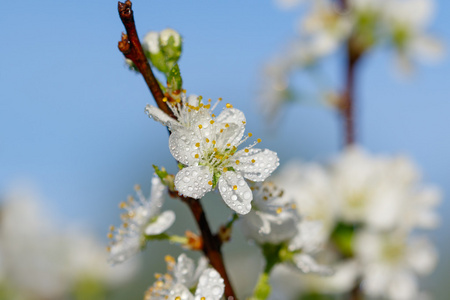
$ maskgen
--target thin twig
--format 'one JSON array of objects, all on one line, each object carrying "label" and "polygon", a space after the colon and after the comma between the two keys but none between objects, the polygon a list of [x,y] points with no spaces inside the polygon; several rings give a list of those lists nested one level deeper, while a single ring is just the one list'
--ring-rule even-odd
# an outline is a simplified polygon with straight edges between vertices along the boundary
[{"label": "thin twig", "polygon": [[[122,34],[122,39],[119,43],[118,47],[125,57],[132,60],[144,78],[159,108],[169,115],[175,118],[172,112],[163,100],[164,95],[153,73],[143,50],[137,34],[133,14],[131,1],[128,0],[124,3],[118,2],[119,15],[125,27],[127,34]],[[196,221],[202,235],[203,243],[203,252],[208,258],[211,264],[219,273],[224,280],[225,288],[225,296],[231,300],[237,300],[227,273],[225,267],[221,250],[222,241],[217,235],[213,235],[208,222],[204,211],[200,201],[192,198],[180,197],[180,199],[188,205]]]},{"label": "thin twig", "polygon": [[173,114],[165,102],[163,101],[164,95],[144,53],[143,49],[138,37],[134,19],[131,1],[128,0],[124,3],[118,1],[118,7],[119,15],[126,30],[127,34],[122,33],[122,39],[118,42],[118,47],[125,57],[132,60],[144,78],[159,108],[169,115],[173,117]]}]

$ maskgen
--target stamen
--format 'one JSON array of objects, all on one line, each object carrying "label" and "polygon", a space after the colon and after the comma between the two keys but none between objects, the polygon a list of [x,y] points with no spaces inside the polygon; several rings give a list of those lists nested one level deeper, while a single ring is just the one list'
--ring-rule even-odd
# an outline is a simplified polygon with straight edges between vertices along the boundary
[{"label": "stamen", "polygon": [[227,103],[226,106],[226,108],[233,108],[233,106],[229,103]]},{"label": "stamen", "polygon": [[237,185],[234,185],[233,188],[233,190],[237,190],[238,186],[237,188]]}]

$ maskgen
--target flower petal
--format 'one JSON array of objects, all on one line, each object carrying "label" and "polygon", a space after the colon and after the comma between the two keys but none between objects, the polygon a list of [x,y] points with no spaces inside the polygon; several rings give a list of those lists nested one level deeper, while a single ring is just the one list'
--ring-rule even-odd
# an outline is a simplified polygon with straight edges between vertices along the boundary
[{"label": "flower petal", "polygon": [[151,118],[152,118],[156,121],[170,128],[171,126],[172,125],[177,123],[177,121],[168,115],[160,109],[159,108],[152,105],[147,105],[145,109],[146,114]]},{"label": "flower petal", "polygon": [[245,130],[245,126],[246,120],[245,116],[243,112],[237,109],[233,108],[226,108],[218,115],[215,121],[218,123],[223,123],[234,124],[238,125],[234,131],[233,137],[228,141],[232,145],[237,145],[241,140],[244,134]]},{"label": "flower petal", "polygon": [[173,272],[177,282],[182,284],[190,288],[190,287],[194,285],[195,281],[193,281],[194,270],[195,266],[194,261],[185,254],[183,252],[178,258]]},{"label": "flower petal", "polygon": [[293,259],[295,264],[299,270],[305,273],[314,273],[325,276],[329,276],[333,274],[334,273],[332,269],[326,266],[321,265],[316,262],[310,255],[304,254],[298,254],[293,257]]},{"label": "flower petal", "polygon": [[182,285],[184,284],[177,283],[172,287],[167,298],[159,298],[158,296],[157,300],[158,299],[177,300],[179,299],[184,300],[194,300],[194,297],[186,286]]},{"label": "flower petal", "polygon": [[279,160],[276,153],[267,149],[257,149],[253,148],[246,152],[243,150],[238,151],[235,155],[236,159],[240,163],[233,167],[242,173],[244,177],[250,180],[258,182],[263,181],[279,166]]},{"label": "flower petal", "polygon": [[148,225],[145,229],[145,234],[148,235],[157,235],[162,233],[168,229],[174,223],[175,219],[175,213],[172,211],[165,211],[159,215],[156,220]]},{"label": "flower petal", "polygon": [[251,202],[253,199],[253,195],[251,190],[248,185],[245,181],[240,173],[235,172],[231,171],[226,171],[219,179],[219,190],[222,197],[225,202],[229,207],[235,211],[240,214],[247,214],[251,209]]},{"label": "flower petal", "polygon": [[171,153],[175,159],[185,165],[195,165],[199,160],[201,154],[199,148],[194,145],[200,140],[194,131],[181,127],[173,131],[169,138],[169,148]]},{"label": "flower petal", "polygon": [[208,300],[217,300],[222,299],[225,287],[224,282],[220,275],[217,271],[212,268],[207,268],[202,274],[200,278],[195,294],[195,300],[207,299]]},{"label": "flower petal", "polygon": [[212,185],[208,182],[212,181],[212,174],[207,167],[203,166],[193,166],[184,168],[177,173],[174,183],[176,188],[179,193],[185,196],[190,197],[197,199],[201,198],[208,192],[212,189]]},{"label": "flower petal", "polygon": [[155,215],[159,214],[159,212],[165,200],[165,198],[166,186],[162,184],[161,179],[157,176],[156,175],[152,178],[151,185],[151,191],[149,199],[150,205],[149,203],[150,207],[151,214]]}]

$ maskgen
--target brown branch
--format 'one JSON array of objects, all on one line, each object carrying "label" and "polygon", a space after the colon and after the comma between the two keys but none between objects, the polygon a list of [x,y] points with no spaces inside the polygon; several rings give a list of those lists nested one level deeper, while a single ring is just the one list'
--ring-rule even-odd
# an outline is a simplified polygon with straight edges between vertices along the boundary
[{"label": "brown branch", "polygon": [[[169,115],[175,118],[172,112],[163,100],[164,95],[153,73],[145,55],[138,37],[134,20],[131,1],[128,0],[124,3],[118,2],[118,7],[119,15],[125,27],[127,34],[122,34],[122,39],[118,45],[119,49],[125,57],[133,61],[144,78],[159,108]],[[222,242],[218,235],[213,235],[201,204],[200,201],[192,198],[180,197],[180,199],[188,205],[194,217],[201,232],[203,243],[203,252],[208,258],[211,264],[219,273],[224,280],[225,286],[225,296],[231,300],[237,300],[227,273],[225,267],[221,250]]]},{"label": "brown branch", "polygon": [[224,280],[225,286],[225,293],[226,299],[237,299],[228,276],[224,263],[223,258],[221,251],[222,242],[218,236],[212,234],[211,230],[202,206],[200,200],[180,196],[180,199],[188,205],[194,217],[201,232],[203,240],[203,252],[208,258],[211,264],[219,273]]},{"label": "brown branch", "polygon": [[132,60],[144,78],[159,108],[169,115],[173,117],[173,114],[165,102],[163,101],[164,95],[160,87],[158,82],[153,73],[146,56],[145,55],[141,44],[139,40],[133,15],[132,5],[131,1],[128,0],[124,3],[118,1],[118,9],[120,18],[126,30],[127,34],[122,33],[122,39],[118,42],[118,47],[125,57]]}]

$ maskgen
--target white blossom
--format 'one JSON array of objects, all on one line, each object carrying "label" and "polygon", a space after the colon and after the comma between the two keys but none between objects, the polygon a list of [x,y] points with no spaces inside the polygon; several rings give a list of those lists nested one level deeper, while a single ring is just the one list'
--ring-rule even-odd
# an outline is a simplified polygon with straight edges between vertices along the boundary
[{"label": "white blossom", "polygon": [[[182,300],[218,300],[222,298],[225,286],[222,279],[217,271],[212,268],[207,268],[207,260],[204,258],[200,258],[197,269],[194,265],[194,262],[184,254],[181,254],[176,261],[171,256],[166,256],[168,272],[164,275],[158,274],[156,276],[157,281],[147,290],[144,300],[173,300],[177,299]],[[196,286],[195,294],[194,295],[189,291]]]},{"label": "white blossom", "polygon": [[366,294],[372,297],[378,297],[383,296],[395,300],[413,300],[419,294],[418,275],[427,275],[434,269],[437,259],[437,255],[436,251],[430,242],[424,238],[410,238],[409,241],[405,235],[393,233],[385,234],[363,231],[358,234],[355,243],[355,252],[363,267],[363,289]]},{"label": "white blossom", "polygon": [[285,197],[283,197],[283,191],[279,189],[271,182],[265,182],[251,187],[254,192],[254,199],[252,203],[252,210],[246,215],[240,218],[241,227],[244,234],[247,238],[254,240],[260,244],[268,243],[277,244],[290,240],[297,234],[297,224],[300,218],[295,209],[295,205]]},{"label": "white blossom", "polygon": [[159,39],[160,35],[159,33],[154,31],[150,31],[145,35],[143,40],[141,44],[142,44],[143,49],[153,54],[156,54],[160,52]]},{"label": "white blossom", "polygon": [[154,176],[152,179],[152,188],[150,196],[147,200],[139,186],[135,188],[138,198],[137,202],[133,197],[129,197],[128,202],[122,202],[119,206],[126,211],[121,216],[123,223],[117,230],[112,226],[111,231],[108,236],[113,239],[108,249],[110,255],[108,260],[112,263],[121,263],[133,255],[139,252],[145,243],[145,236],[158,235],[166,231],[172,225],[175,220],[175,213],[169,210],[161,213],[161,209],[164,201],[166,188],[158,177]]},{"label": "white blossom", "polygon": [[146,109],[147,113],[156,120],[167,126],[172,131],[169,140],[169,149],[175,159],[186,166],[178,172],[175,178],[175,186],[179,193],[185,196],[199,199],[217,186],[222,197],[228,206],[240,214],[246,214],[251,210],[252,193],[244,178],[257,182],[264,181],[279,165],[277,154],[267,149],[257,149],[253,148],[261,139],[239,151],[237,147],[247,140],[252,134],[244,135],[246,120],[244,115],[240,110],[233,108],[231,104],[227,104],[223,111],[217,117],[212,113],[218,102],[211,109],[211,104],[204,105],[199,98],[187,98],[183,95],[180,100],[173,103],[168,103],[177,119],[176,120],[167,115],[157,108],[148,105]]}]

